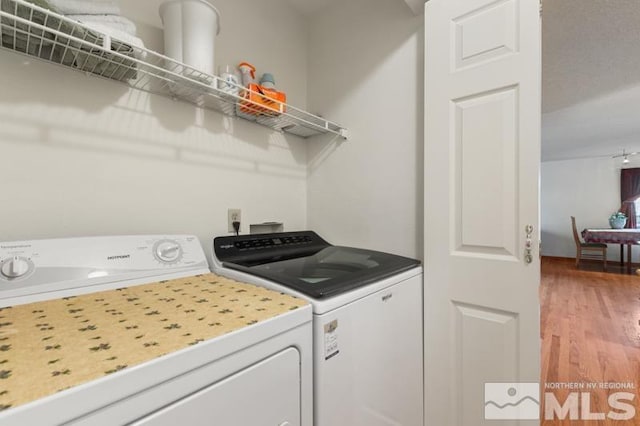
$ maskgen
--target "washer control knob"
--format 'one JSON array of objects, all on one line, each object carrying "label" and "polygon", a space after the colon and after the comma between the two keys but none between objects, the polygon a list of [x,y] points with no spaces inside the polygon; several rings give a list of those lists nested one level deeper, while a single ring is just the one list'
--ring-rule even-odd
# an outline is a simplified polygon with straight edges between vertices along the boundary
[{"label": "washer control knob", "polygon": [[169,263],[167,264],[178,262],[181,258],[183,253],[181,245],[177,242],[172,240],[162,240],[157,242],[154,246],[154,255],[156,259],[163,263]]},{"label": "washer control knob", "polygon": [[1,269],[2,275],[8,278],[16,278],[20,277],[24,275],[29,271],[30,265],[29,261],[25,258],[16,256],[4,262]]}]

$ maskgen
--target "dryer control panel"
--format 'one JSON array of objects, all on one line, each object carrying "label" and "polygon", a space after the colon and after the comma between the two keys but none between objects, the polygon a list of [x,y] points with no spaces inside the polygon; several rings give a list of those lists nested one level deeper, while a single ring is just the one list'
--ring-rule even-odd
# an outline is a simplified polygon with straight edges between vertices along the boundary
[{"label": "dryer control panel", "polygon": [[112,236],[6,242],[0,243],[0,298],[20,296],[88,286],[110,282],[117,282],[148,277],[160,277],[173,273],[191,270],[202,272],[208,269],[206,258],[199,241],[197,237],[190,235],[144,235],[142,236]]}]

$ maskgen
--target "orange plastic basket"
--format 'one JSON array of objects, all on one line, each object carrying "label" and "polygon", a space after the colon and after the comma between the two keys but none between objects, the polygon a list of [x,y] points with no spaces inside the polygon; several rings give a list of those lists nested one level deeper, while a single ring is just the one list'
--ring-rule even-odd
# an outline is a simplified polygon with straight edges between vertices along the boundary
[{"label": "orange plastic basket", "polygon": [[259,115],[276,116],[286,111],[286,93],[264,88],[258,84],[250,83],[248,89],[242,94],[243,100],[239,100],[239,110],[243,113],[253,115]]}]

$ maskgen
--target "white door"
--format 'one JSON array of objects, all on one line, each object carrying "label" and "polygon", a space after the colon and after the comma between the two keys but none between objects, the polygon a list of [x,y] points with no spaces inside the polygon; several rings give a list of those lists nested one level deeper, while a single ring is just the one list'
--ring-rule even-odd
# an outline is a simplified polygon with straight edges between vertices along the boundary
[{"label": "white door", "polygon": [[[519,419],[537,416],[539,396],[536,385],[518,385],[510,383],[539,381],[540,359],[539,321],[538,188],[540,153],[540,116],[541,62],[539,2],[534,0],[429,0],[425,9],[425,413],[425,425],[459,426],[539,424],[535,421],[485,420],[485,408],[490,418]],[[485,383],[498,382],[489,386],[485,402]]]}]

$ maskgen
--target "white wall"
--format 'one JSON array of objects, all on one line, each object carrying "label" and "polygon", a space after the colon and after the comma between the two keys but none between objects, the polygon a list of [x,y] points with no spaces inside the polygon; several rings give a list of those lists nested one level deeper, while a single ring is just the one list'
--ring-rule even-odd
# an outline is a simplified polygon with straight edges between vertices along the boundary
[{"label": "white wall", "polygon": [[[249,62],[256,66],[258,79],[263,72],[269,72],[274,75],[278,88],[285,91],[288,96],[288,103],[301,108],[306,108],[307,86],[307,21],[285,0],[256,1],[252,0],[211,0],[220,13],[220,24],[221,30],[215,41],[216,67],[228,64],[234,66],[243,61]],[[147,0],[143,1],[119,0],[124,15],[138,23],[140,28],[163,28],[158,11],[159,5],[167,0]],[[161,42],[152,48],[162,52],[161,33],[156,39]]]},{"label": "white wall", "polygon": [[338,120],[349,128],[352,137],[346,142],[325,136],[309,144],[308,225],[333,243],[368,247],[420,258],[422,254],[422,227],[423,77],[423,16],[414,16],[405,3],[394,0],[350,0],[334,4],[314,17],[310,24],[308,99],[311,111],[322,111],[328,119]]},{"label": "white wall", "polygon": [[[620,208],[620,159],[603,158],[567,160],[543,162],[541,166],[541,208],[542,254],[548,256],[575,257],[575,246],[572,234],[570,216],[575,216],[579,233],[585,228],[609,228],[608,217]],[[609,259],[619,259],[619,245],[608,245],[608,255]],[[638,159],[636,163],[630,163],[628,167],[640,167]],[[638,259],[638,248],[634,248],[634,259]]]},{"label": "white wall", "polygon": [[[249,60],[262,71],[271,71],[292,104],[318,112],[347,126],[353,135],[347,143],[326,136],[306,141],[162,97],[131,90],[124,85],[87,76],[6,52],[0,52],[0,152],[4,161],[0,171],[0,240],[90,235],[165,232],[196,233],[207,245],[212,235],[226,234],[226,209],[239,206],[243,211],[243,224],[273,220],[284,221],[286,229],[313,228],[333,243],[370,247],[421,258],[422,243],[423,17],[413,15],[405,3],[394,0],[352,0],[334,3],[307,21],[285,1],[215,0],[221,15],[221,33],[216,42],[217,65]],[[143,2],[122,1],[123,14],[137,22],[141,36],[150,48],[163,51],[157,7],[163,0],[151,0]]]},{"label": "white wall", "polygon": [[[239,119],[232,119],[166,98],[128,89],[124,84],[98,79],[3,51],[0,55],[0,137],[0,241],[24,239],[109,234],[149,233],[194,233],[208,246],[212,236],[226,233],[227,207],[242,207],[244,224],[273,220],[283,221],[287,229],[306,228],[307,142]],[[306,102],[306,46],[307,32],[304,22],[282,1],[273,1],[267,6],[251,0],[216,0],[222,15],[222,33],[218,41],[218,63],[252,60],[264,71],[271,71],[292,100],[303,107]],[[161,47],[160,31],[153,27],[157,14],[157,1],[123,3],[125,14],[138,22],[146,42],[152,48]]]}]

